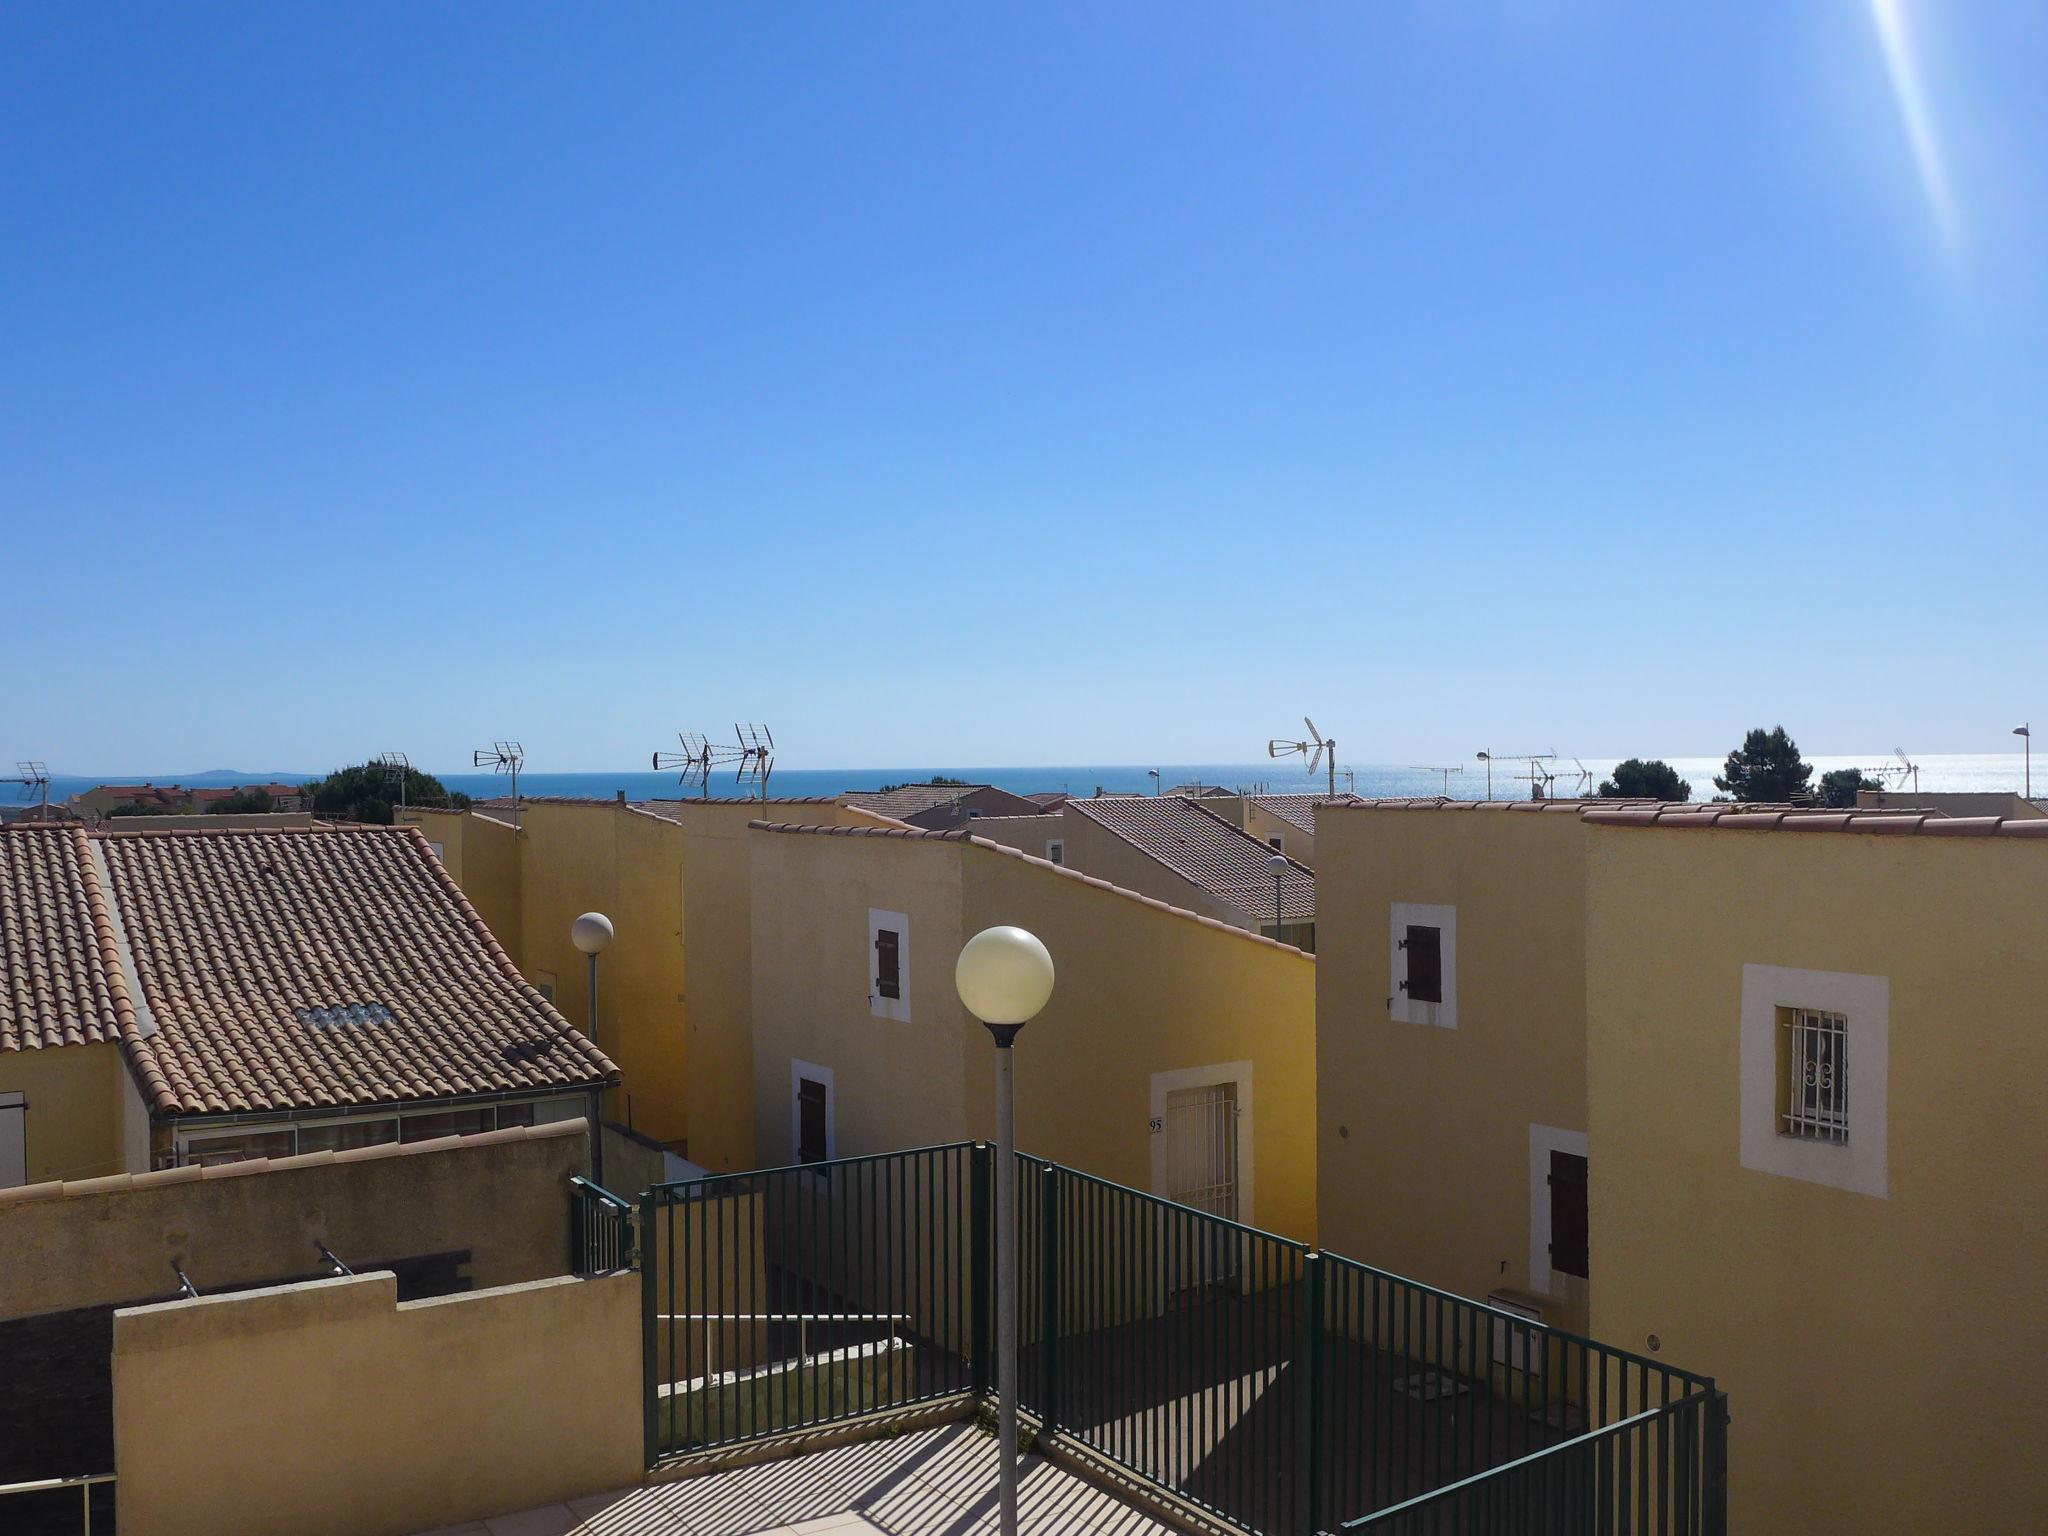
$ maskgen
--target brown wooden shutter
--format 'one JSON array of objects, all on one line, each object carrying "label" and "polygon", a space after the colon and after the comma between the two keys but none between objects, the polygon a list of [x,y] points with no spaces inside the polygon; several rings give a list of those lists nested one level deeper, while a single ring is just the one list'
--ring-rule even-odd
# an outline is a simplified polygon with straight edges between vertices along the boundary
[{"label": "brown wooden shutter", "polygon": [[876,951],[876,987],[879,997],[896,1000],[901,998],[900,957],[900,934],[895,930],[883,928],[877,930],[874,946]]},{"label": "brown wooden shutter", "polygon": [[1441,929],[1434,926],[1408,925],[1401,946],[1407,957],[1407,978],[1400,984],[1413,1001],[1442,1002]]}]

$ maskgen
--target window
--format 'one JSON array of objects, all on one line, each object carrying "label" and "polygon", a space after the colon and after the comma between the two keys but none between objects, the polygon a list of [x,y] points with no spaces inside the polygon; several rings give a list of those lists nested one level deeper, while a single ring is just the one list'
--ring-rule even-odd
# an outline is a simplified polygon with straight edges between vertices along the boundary
[{"label": "window", "polygon": [[294,1130],[286,1129],[194,1138],[186,1143],[182,1163],[209,1166],[253,1159],[282,1158],[292,1156],[296,1150]]},{"label": "window", "polygon": [[792,1149],[794,1161],[801,1164],[830,1162],[836,1155],[836,1132],[834,1108],[834,1075],[831,1069],[793,1059],[791,1067],[792,1109]]},{"label": "window", "polygon": [[1781,1135],[1838,1144],[1849,1139],[1847,1016],[1841,1013],[1802,1008],[1780,1008],[1779,1013],[1779,1114]]},{"label": "window", "polygon": [[1410,924],[1405,926],[1405,937],[1398,942],[1407,955],[1406,977],[1399,984],[1408,994],[1411,1001],[1441,1003],[1443,999],[1441,929],[1435,926]]},{"label": "window", "polygon": [[[324,1150],[335,1151],[392,1143],[400,1140],[398,1120],[389,1118],[382,1119],[341,1121],[297,1127],[297,1152],[306,1153]],[[407,1139],[419,1139],[408,1134]]]},{"label": "window", "polygon": [[1740,1161],[1743,1168],[1881,1199],[1888,1196],[1890,986],[1887,977],[1747,963],[1741,967],[1740,1053]]},{"label": "window", "polygon": [[868,915],[868,990],[871,1012],[874,1016],[906,1022],[910,1020],[910,977],[909,922],[905,914],[870,908]]},{"label": "window", "polygon": [[1048,841],[1046,854],[1048,861],[1056,866],[1065,867],[1065,862],[1064,840],[1060,839],[1052,839]]},{"label": "window", "polygon": [[401,1140],[410,1143],[445,1136],[475,1134],[492,1128],[492,1111],[488,1108],[457,1110],[404,1116],[401,1125]]},{"label": "window", "polygon": [[1550,1150],[1548,1184],[1550,1210],[1549,1265],[1553,1272],[1585,1278],[1589,1277],[1588,1252],[1588,1157],[1561,1150]]},{"label": "window", "polygon": [[557,987],[557,979],[554,973],[547,971],[536,971],[532,978],[532,983],[543,999],[552,1005],[556,1001]]},{"label": "window", "polygon": [[1267,844],[1272,850],[1284,853],[1284,835],[1275,834],[1270,836],[1266,839]]},{"label": "window", "polygon": [[1449,906],[1394,902],[1390,915],[1390,965],[1388,1013],[1396,1021],[1456,1029],[1456,909]]}]

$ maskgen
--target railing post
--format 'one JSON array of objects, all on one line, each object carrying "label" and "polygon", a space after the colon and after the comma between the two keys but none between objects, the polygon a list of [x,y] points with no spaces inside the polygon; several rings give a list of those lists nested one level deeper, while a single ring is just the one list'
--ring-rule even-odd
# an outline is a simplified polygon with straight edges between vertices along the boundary
[{"label": "railing post", "polygon": [[1059,1212],[1059,1192],[1056,1169],[1048,1163],[1041,1173],[1040,1242],[1040,1319],[1042,1352],[1040,1406],[1040,1432],[1049,1435],[1056,1426],[1056,1396],[1059,1254],[1058,1232]]},{"label": "railing post", "polygon": [[987,1143],[976,1143],[971,1150],[971,1220],[970,1224],[971,1330],[971,1389],[977,1397],[986,1398],[990,1390],[990,1321],[992,1248],[990,1210],[993,1148]]},{"label": "railing post", "polygon": [[1313,1536],[1321,1529],[1322,1436],[1322,1403],[1323,1267],[1320,1253],[1311,1251],[1304,1258],[1304,1323],[1300,1351],[1302,1359],[1305,1397],[1304,1434],[1306,1533]]},{"label": "railing post", "polygon": [[1705,1464],[1703,1482],[1703,1516],[1706,1536],[1727,1536],[1727,1431],[1729,1420],[1726,1392],[1713,1390],[1705,1406]]},{"label": "railing post", "polygon": [[654,1216],[657,1198],[655,1191],[651,1188],[643,1192],[639,1213],[639,1245],[641,1252],[644,1456],[646,1466],[653,1467],[659,1458],[659,1416],[660,1404],[656,1338],[658,1302],[657,1256],[660,1248],[654,1237]]}]

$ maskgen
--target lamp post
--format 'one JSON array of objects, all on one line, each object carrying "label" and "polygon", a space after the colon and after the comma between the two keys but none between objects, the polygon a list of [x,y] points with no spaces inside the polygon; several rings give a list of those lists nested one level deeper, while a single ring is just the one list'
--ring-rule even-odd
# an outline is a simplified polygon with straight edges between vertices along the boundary
[{"label": "lamp post", "polygon": [[2025,724],[2014,729],[2013,734],[2023,738],[2023,747],[2025,768],[2023,797],[2031,802],[2031,734],[2029,725]]},{"label": "lamp post", "polygon": [[997,1380],[1000,1441],[1000,1536],[1016,1536],[1018,1525],[1016,1167],[1012,1064],[1012,1043],[1024,1024],[1037,1015],[1050,997],[1055,977],[1053,962],[1043,943],[1033,934],[1014,926],[995,926],[975,935],[963,948],[956,964],[956,989],[966,1009],[988,1029],[996,1045],[997,1132],[995,1189],[997,1349]]},{"label": "lamp post", "polygon": [[[599,1045],[598,1016],[598,956],[614,939],[614,927],[609,918],[599,912],[587,912],[574,919],[571,930],[572,944],[587,957],[589,1034],[593,1045]],[[592,1181],[603,1186],[602,1149],[601,1089],[593,1093],[593,1114],[591,1126],[591,1155]]]},{"label": "lamp post", "polygon": [[1153,795],[1157,796],[1161,793],[1162,777],[1160,769],[1147,770],[1148,776],[1153,782]]},{"label": "lamp post", "polygon": [[1482,750],[1477,753],[1477,759],[1486,763],[1486,800],[1491,801],[1491,757],[1489,751]]},{"label": "lamp post", "polygon": [[1281,942],[1282,884],[1282,880],[1289,861],[1283,853],[1276,851],[1269,857],[1269,865],[1273,873],[1275,884],[1275,940]]}]

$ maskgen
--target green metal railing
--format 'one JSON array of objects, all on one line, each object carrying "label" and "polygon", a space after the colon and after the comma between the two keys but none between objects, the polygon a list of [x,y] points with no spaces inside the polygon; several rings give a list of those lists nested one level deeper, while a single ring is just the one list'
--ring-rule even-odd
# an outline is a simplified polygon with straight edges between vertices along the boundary
[{"label": "green metal railing", "polygon": [[600,1274],[631,1267],[634,1261],[633,1232],[633,1207],[631,1202],[582,1177],[570,1177],[569,1235],[573,1272],[579,1275]]},{"label": "green metal railing", "polygon": [[1371,1531],[1380,1536],[1546,1536],[1562,1532],[1630,1532],[1696,1536],[1725,1530],[1725,1511],[1718,1505],[1719,1485],[1703,1475],[1725,1413],[1725,1395],[1702,1388],[1661,1406],[1644,1408],[1600,1429],[1564,1440],[1487,1471],[1346,1523],[1344,1531]]},{"label": "green metal railing", "polygon": [[678,1453],[739,1442],[986,1389],[977,1367],[987,1356],[987,1249],[990,1155],[985,1147],[961,1144],[657,1185],[642,1195],[641,1208],[646,1450],[650,1465]]},{"label": "green metal railing", "polygon": [[[1566,1530],[1724,1536],[1727,1408],[1712,1380],[1238,1223],[1025,1155],[1018,1158],[1019,1405],[1049,1431],[1257,1536],[1366,1529],[1398,1535]],[[992,1388],[993,1151],[983,1143],[954,1145],[655,1186],[640,1203],[648,1460]]]}]

